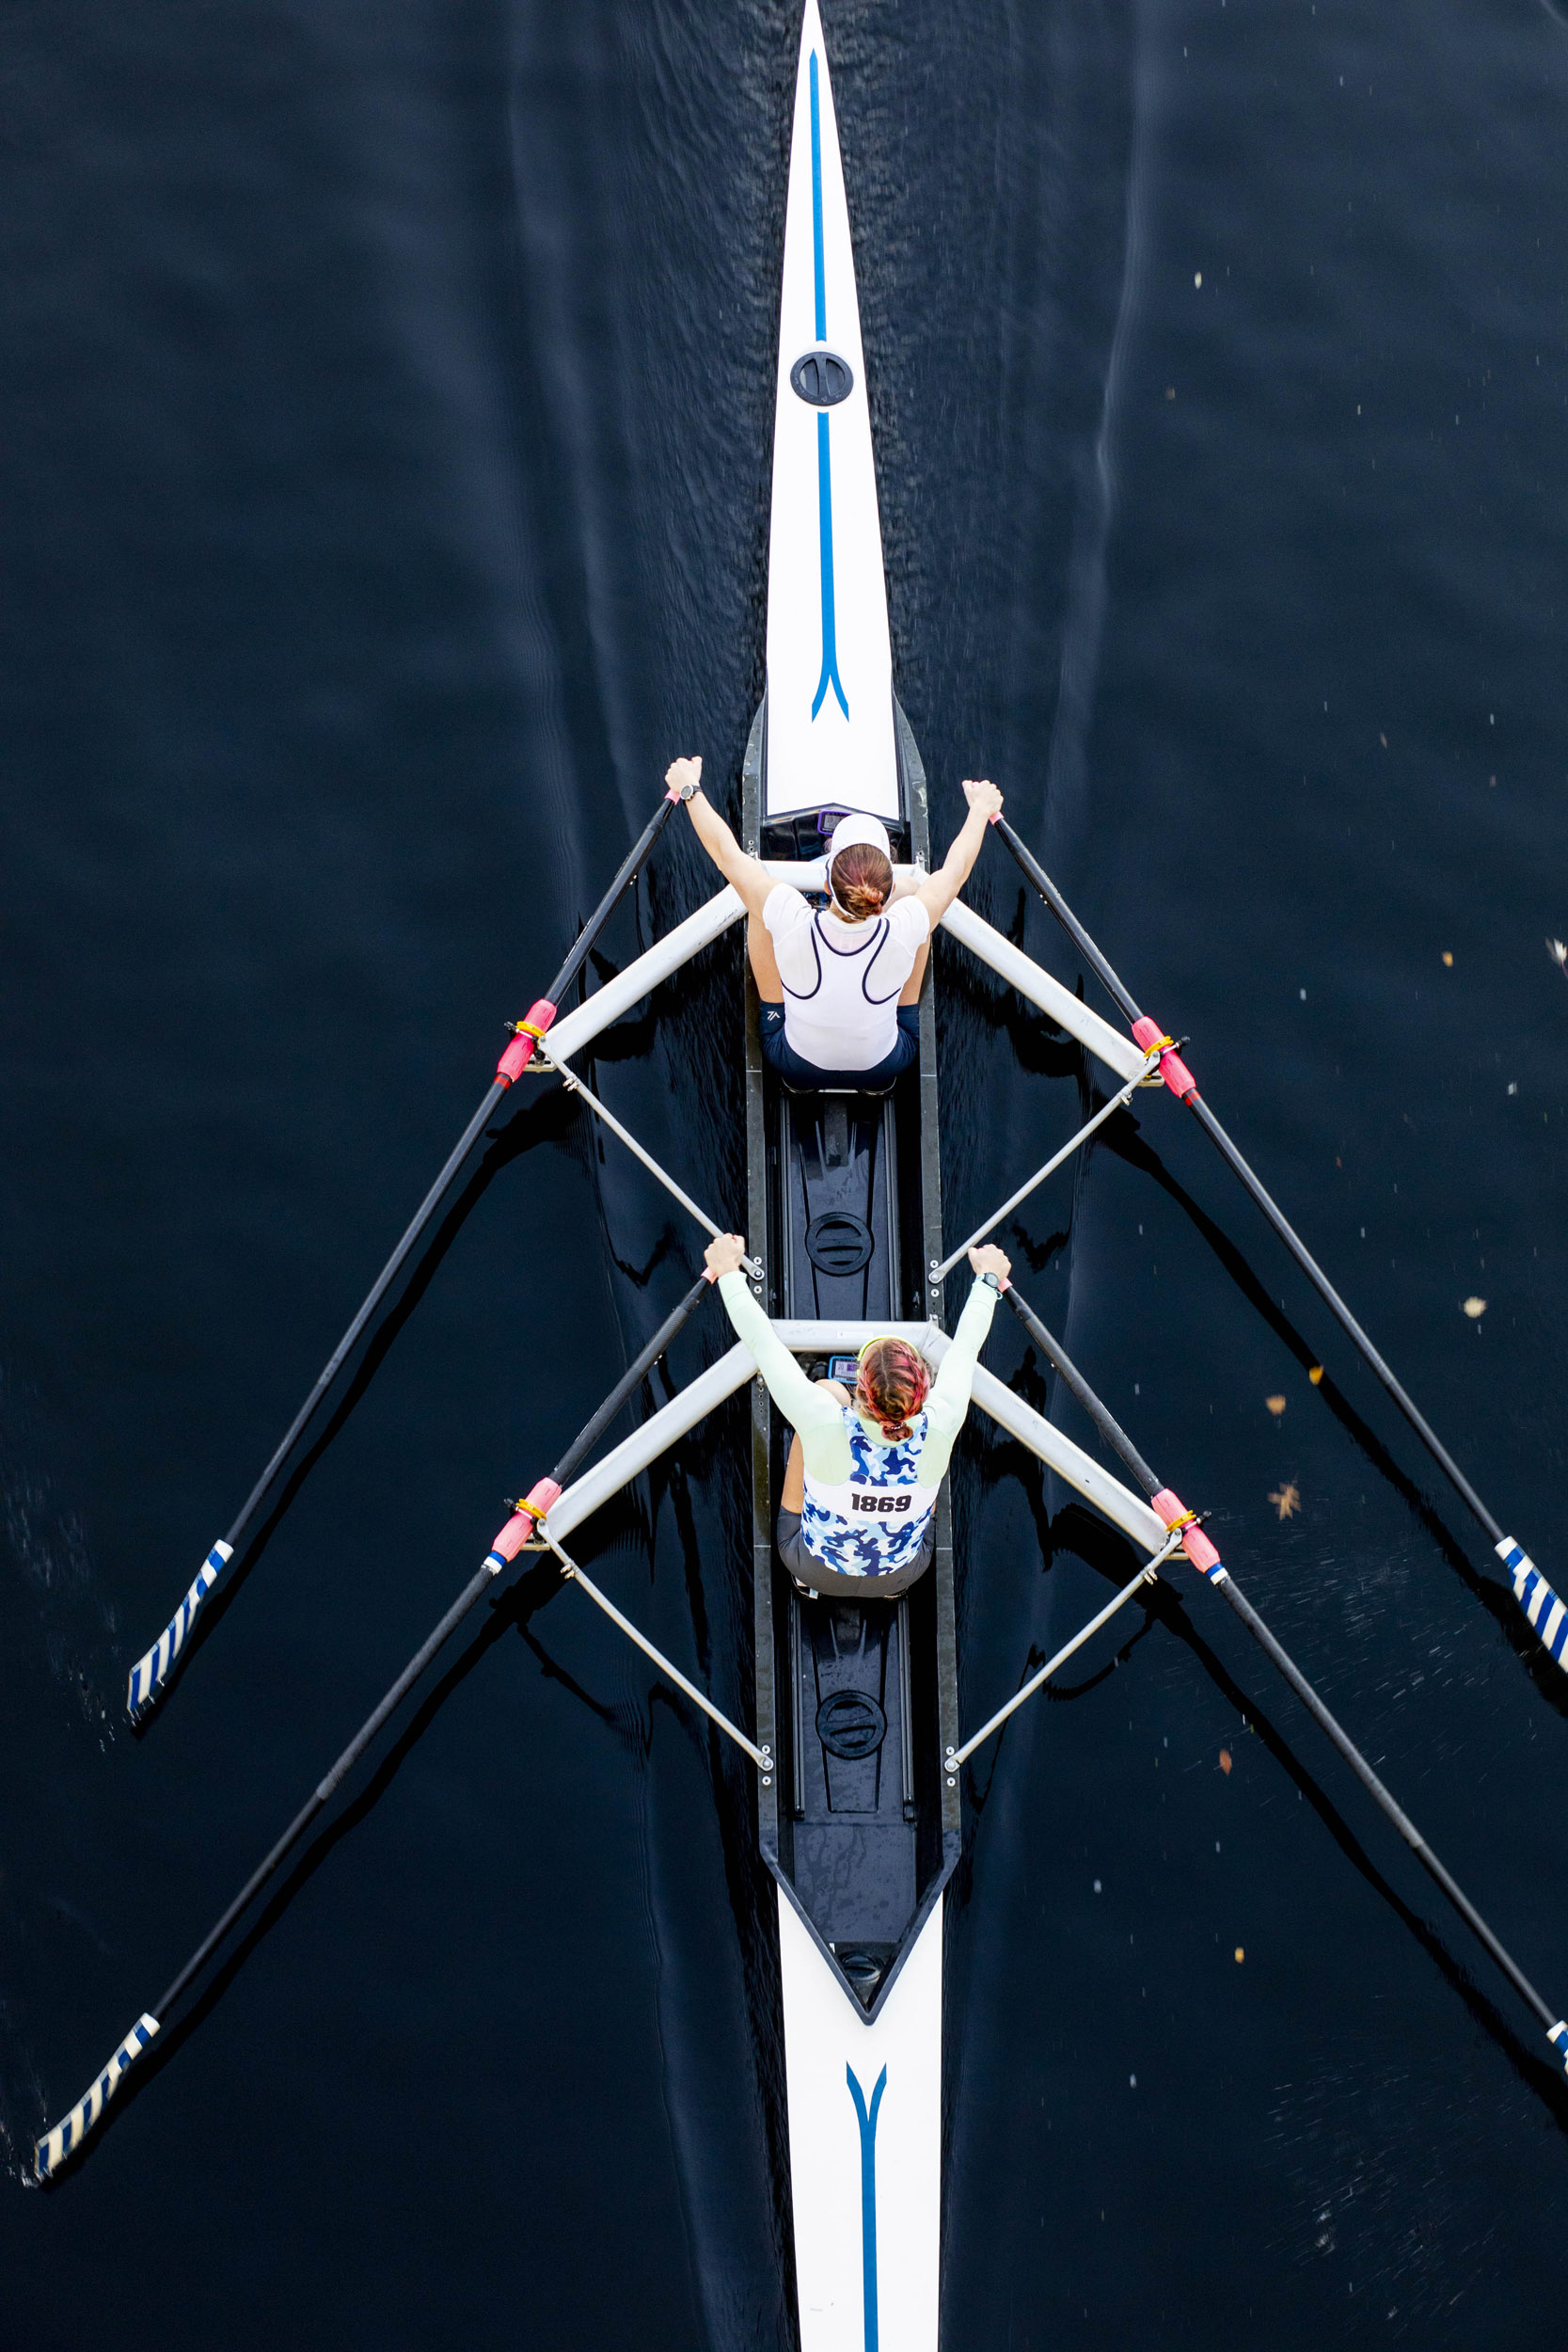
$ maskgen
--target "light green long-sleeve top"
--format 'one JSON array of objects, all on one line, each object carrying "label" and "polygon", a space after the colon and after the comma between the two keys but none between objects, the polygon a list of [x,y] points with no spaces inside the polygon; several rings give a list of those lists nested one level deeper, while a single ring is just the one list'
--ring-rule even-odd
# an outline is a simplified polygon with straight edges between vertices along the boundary
[{"label": "light green long-sleeve top", "polygon": [[[737,1272],[722,1276],[717,1285],[736,1335],[752,1352],[772,1399],[801,1438],[805,1470],[822,1485],[840,1485],[851,1476],[850,1446],[839,1401],[806,1376]],[[998,1295],[987,1281],[974,1281],[952,1339],[926,1399],[927,1435],[916,1464],[915,1478],[922,1487],[935,1489],[947,1470],[953,1447],[966,1416],[980,1349],[989,1331]],[[874,1445],[889,1446],[878,1424],[860,1415],[867,1439]]]}]

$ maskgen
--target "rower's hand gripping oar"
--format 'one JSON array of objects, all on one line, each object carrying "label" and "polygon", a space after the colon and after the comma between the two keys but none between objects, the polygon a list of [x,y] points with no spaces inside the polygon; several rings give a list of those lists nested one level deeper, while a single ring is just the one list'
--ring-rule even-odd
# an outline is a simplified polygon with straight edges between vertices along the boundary
[{"label": "rower's hand gripping oar", "polygon": [[198,1976],[262,1886],[273,1876],[349,1772],[484,1592],[536,1535],[536,1522],[549,1506],[538,1503],[546,1489],[552,1499],[634,1392],[711,1286],[705,1274],[696,1281],[556,1465],[549,1478],[539,1482],[500,1530],[485,1560],[151,2010],[144,2012],[115,2051],[94,2084],[65,2118],[35,2143],[35,2175],[47,2182],[93,2130],[130,2068],[147,2052],[172,2007]]},{"label": "rower's hand gripping oar", "polygon": [[623,893],[637,877],[679,797],[671,790],[633,846],[555,977],[548,994],[535,1001],[523,1020],[510,1025],[512,1039],[498,1063],[495,1078],[377,1279],[292,1422],[227,1534],[211,1549],[187,1594],[160,1638],[130,1672],[127,1708],[134,1722],[143,1717],[156,1704],[170,1678],[198,1613],[274,1488],[296,1443],[419,1240],[444,1200],[474,1145],[509,1089],[527,1068],[554,1020],[559,1006]]},{"label": "rower's hand gripping oar", "polygon": [[1545,1581],[1518,1543],[1495,1518],[1211,1109],[1173,1040],[1155,1020],[1143,1013],[1122,981],[1009,822],[1001,816],[991,819],[1008,850],[1127,1018],[1133,1040],[1147,1055],[1159,1056],[1159,1073],[1168,1089],[1187,1106],[1336,1317],[1359,1352],[1492,1541],[1496,1552],[1511,1574],[1514,1595],[1553,1660],[1568,1672],[1568,1607]]},{"label": "rower's hand gripping oar", "polygon": [[1554,2013],[1467,1898],[1310,1684],[1240,1590],[1193,1512],[1160,1480],[1045,1326],[1008,1282],[1003,1292],[1025,1330],[1148,1496],[1154,1512],[1180,1543],[1189,1561],[1225,1598],[1298,1696],[1457,1912],[1541,2024],[1559,2058],[1568,2071],[1568,2022]]}]

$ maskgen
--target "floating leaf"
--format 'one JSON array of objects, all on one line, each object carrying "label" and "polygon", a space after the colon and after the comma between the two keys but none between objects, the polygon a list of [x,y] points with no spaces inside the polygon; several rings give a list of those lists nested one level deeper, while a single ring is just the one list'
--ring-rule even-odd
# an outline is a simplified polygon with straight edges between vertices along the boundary
[{"label": "floating leaf", "polygon": [[1311,1384],[1315,1387],[1320,1385],[1324,1375],[1324,1369],[1321,1364],[1310,1367],[1308,1371],[1308,1377]]},{"label": "floating leaf", "polygon": [[1566,977],[1568,975],[1568,944],[1555,938],[1548,938],[1545,943],[1548,954],[1560,969],[1564,969]]},{"label": "floating leaf", "polygon": [[1462,1301],[1462,1311],[1472,1320],[1479,1319],[1486,1310],[1488,1302],[1484,1298],[1472,1295]]},{"label": "floating leaf", "polygon": [[1219,1753],[1218,1760],[1222,1772],[1228,1776],[1232,1769],[1232,1758],[1228,1749],[1222,1747]]},{"label": "floating leaf", "polygon": [[1298,1486],[1292,1481],[1287,1483],[1279,1489],[1271,1492],[1268,1499],[1275,1507],[1280,1520],[1285,1521],[1302,1506]]},{"label": "floating leaf", "polygon": [[1445,967],[1451,968],[1454,961],[1453,951],[1444,950],[1442,954],[1442,961]]},{"label": "floating leaf", "polygon": [[1266,1397],[1264,1401],[1268,1410],[1276,1418],[1283,1414],[1286,1409],[1287,1400],[1283,1394],[1274,1394]]},{"label": "floating leaf", "polygon": [[1237,1964],[1243,1963],[1244,1960],[1244,1947],[1239,1946],[1234,1948],[1234,1960]]}]

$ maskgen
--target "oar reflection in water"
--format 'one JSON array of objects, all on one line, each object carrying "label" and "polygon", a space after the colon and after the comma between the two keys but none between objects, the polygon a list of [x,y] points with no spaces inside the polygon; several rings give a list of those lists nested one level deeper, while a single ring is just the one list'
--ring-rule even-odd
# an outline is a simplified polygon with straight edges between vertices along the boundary
[{"label": "oar reflection in water", "polygon": [[1158,1477],[1053,1335],[1008,1281],[1003,1295],[1027,1332],[1089,1418],[1149,1498],[1156,1514],[1179,1541],[1189,1561],[1227,1602],[1328,1738],[1541,2025],[1563,2066],[1568,2071],[1568,2022],[1548,2006],[1244,1596],[1190,1509]]},{"label": "oar reflection in water", "polygon": [[167,1687],[200,1610],[261,1514],[305,1431],[467,1161],[471,1152],[516,1079],[523,1073],[554,1020],[560,1001],[581,968],[595,939],[645,861],[673,807],[673,796],[667,795],[628,853],[589,921],[583,927],[551,985],[549,996],[538,998],[523,1020],[510,1025],[515,1034],[499,1061],[494,1078],[414,1216],[275,1450],[226,1534],[211,1548],[186,1595],[163,1634],[131,1670],[126,1695],[132,1721],[143,1719]]},{"label": "oar reflection in water", "polygon": [[342,1782],[481,1598],[524,1549],[535,1546],[539,1524],[563,1483],[641,1385],[651,1368],[709,1290],[706,1276],[699,1278],[555,1466],[515,1508],[483,1562],[160,1998],[154,2010],[144,2012],[119,2045],[92,2086],[66,2117],[40,2138],[35,2149],[35,2171],[40,2182],[53,2176],[96,2127],[129,2070],[143,2057],[162,2029],[167,2013],[198,1977],[263,1886],[272,1879]]},{"label": "oar reflection in water", "polygon": [[1330,1310],[1369,1366],[1492,1541],[1494,1550],[1508,1570],[1515,1597],[1552,1659],[1568,1672],[1568,1610],[1490,1509],[1431,1425],[1199,1092],[1176,1041],[1140,1008],[1053,882],[1004,816],[991,822],[1020,867],[1127,1019],[1134,1042],[1148,1054],[1156,1055],[1164,1087],[1191,1112]]}]

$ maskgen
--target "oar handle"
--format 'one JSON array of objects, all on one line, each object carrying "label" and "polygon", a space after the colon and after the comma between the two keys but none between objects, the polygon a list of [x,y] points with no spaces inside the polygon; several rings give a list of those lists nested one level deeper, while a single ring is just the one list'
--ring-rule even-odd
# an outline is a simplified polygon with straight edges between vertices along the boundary
[{"label": "oar handle", "polygon": [[1018,1319],[1104,1438],[1151,1498],[1162,1490],[1162,1484],[1117,1422],[1097,1396],[1062,1347],[1009,1279],[1003,1284],[1003,1295]]},{"label": "oar handle", "polygon": [[623,862],[610,886],[581,931],[546,995],[536,1000],[523,1020],[513,1025],[515,1035],[498,1062],[497,1078],[502,1086],[510,1086],[530,1064],[537,1048],[555,1018],[561,1003],[625,889],[633,882],[672,813],[679,796],[669,791]]},{"label": "oar handle", "polygon": [[1131,1024],[1141,1018],[1139,1008],[1092,938],[1083,927],[1047,873],[1003,814],[990,820],[997,834],[1040,897],[1064,929]]},{"label": "oar handle", "polygon": [[517,1505],[519,1515],[526,1514],[536,1529],[561,1495],[565,1483],[636,1391],[712,1286],[705,1273],[697,1279],[678,1306],[657,1331],[546,1478],[538,1480]]},{"label": "oar handle", "polygon": [[711,1279],[705,1273],[698,1278],[674,1310],[662,1324],[552,1470],[551,1478],[562,1486],[655,1365],[696,1309],[712,1291]]}]

